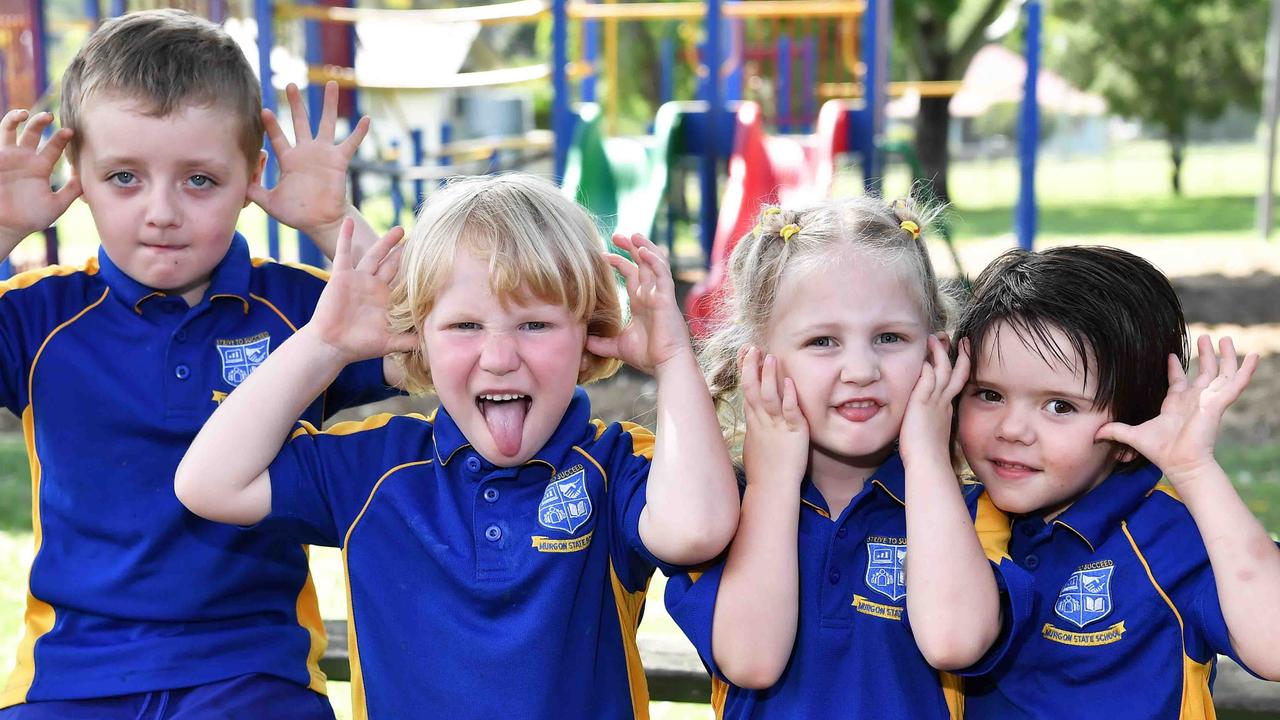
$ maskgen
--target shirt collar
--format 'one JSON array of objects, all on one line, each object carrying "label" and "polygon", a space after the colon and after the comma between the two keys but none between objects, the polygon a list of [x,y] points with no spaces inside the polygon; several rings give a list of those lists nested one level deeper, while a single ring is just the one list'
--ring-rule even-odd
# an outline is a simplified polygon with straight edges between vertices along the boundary
[{"label": "shirt collar", "polygon": [[[590,426],[591,410],[589,397],[583,388],[577,387],[559,424],[545,445],[526,463],[541,462],[556,470],[560,467],[567,452],[575,445],[582,442],[584,429]],[[433,434],[437,461],[446,466],[458,451],[471,445],[447,410],[442,405],[436,413]]]},{"label": "shirt collar", "polygon": [[[895,451],[873,473],[868,479],[863,488],[850,502],[849,507],[855,506],[859,499],[873,489],[884,493],[901,505],[905,505],[905,474],[900,455]],[[806,475],[801,488],[802,505],[806,505],[830,518],[830,512],[825,500],[810,478]]]},{"label": "shirt collar", "polygon": [[[205,295],[206,299],[221,297],[235,298],[243,302],[247,313],[251,265],[247,242],[238,232],[234,234],[227,252],[211,273],[210,286]],[[140,314],[142,302],[154,297],[165,297],[168,293],[148,287],[130,276],[115,264],[106,252],[104,247],[100,247],[98,253],[100,274],[116,297]]]},{"label": "shirt collar", "polygon": [[1099,547],[1109,533],[1138,507],[1163,476],[1161,470],[1149,462],[1136,469],[1124,472],[1114,472],[1095,488],[1087,493],[1056,518],[1053,523],[1067,527],[1082,538],[1093,550]]}]

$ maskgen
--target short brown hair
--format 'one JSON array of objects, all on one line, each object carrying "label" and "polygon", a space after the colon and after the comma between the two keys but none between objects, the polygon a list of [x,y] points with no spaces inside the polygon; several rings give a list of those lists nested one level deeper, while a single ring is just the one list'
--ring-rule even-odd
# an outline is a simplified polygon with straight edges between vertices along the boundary
[{"label": "short brown hair", "polygon": [[256,163],[262,147],[261,87],[241,48],[220,26],[181,10],[163,9],[128,14],[103,23],[85,42],[62,77],[61,124],[77,131],[70,143],[70,159],[77,161],[83,130],[81,125],[84,105],[98,95],[119,95],[142,102],[148,115],[164,118],[188,105],[224,107],[234,114],[239,123],[239,145],[251,167]]}]

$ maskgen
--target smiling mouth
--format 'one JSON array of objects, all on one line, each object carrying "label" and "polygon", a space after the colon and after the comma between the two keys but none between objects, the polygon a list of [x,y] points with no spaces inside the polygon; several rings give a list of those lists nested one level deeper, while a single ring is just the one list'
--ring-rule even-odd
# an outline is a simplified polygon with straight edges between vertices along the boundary
[{"label": "smiling mouth", "polygon": [[855,422],[864,422],[869,420],[877,414],[882,406],[878,401],[868,399],[846,402],[836,406],[836,411],[843,417],[848,420]]},{"label": "smiling mouth", "polygon": [[481,394],[476,397],[476,405],[483,418],[499,452],[508,457],[518,455],[522,441],[523,428],[531,403],[530,396],[512,393]]},{"label": "smiling mouth", "polygon": [[1039,472],[1039,469],[1025,464],[1002,460],[994,459],[990,459],[989,462],[997,471],[1003,474],[1029,474]]}]

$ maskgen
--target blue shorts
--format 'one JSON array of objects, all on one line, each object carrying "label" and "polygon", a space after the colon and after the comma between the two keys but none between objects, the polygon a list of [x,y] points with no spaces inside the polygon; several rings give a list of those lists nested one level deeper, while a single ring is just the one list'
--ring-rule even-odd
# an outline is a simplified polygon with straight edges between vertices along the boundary
[{"label": "blue shorts", "polygon": [[0,710],[0,720],[242,720],[246,718],[271,718],[275,720],[334,720],[335,716],[327,698],[309,689],[270,675],[252,674],[189,688],[93,699],[25,703]]}]

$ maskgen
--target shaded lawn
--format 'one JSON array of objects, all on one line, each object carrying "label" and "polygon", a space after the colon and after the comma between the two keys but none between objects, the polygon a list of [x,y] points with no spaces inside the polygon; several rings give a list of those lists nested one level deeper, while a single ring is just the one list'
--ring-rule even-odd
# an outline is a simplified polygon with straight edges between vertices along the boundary
[{"label": "shaded lawn", "polygon": [[[1153,198],[1138,204],[1129,199],[1093,200],[1063,205],[1043,204],[1039,207],[1039,233],[1044,236],[1100,236],[1237,235],[1253,232],[1255,198],[1247,195],[1221,195],[1217,196]],[[1010,232],[1013,213],[1013,206],[974,208],[954,207],[948,213],[958,238],[987,237]]]}]

